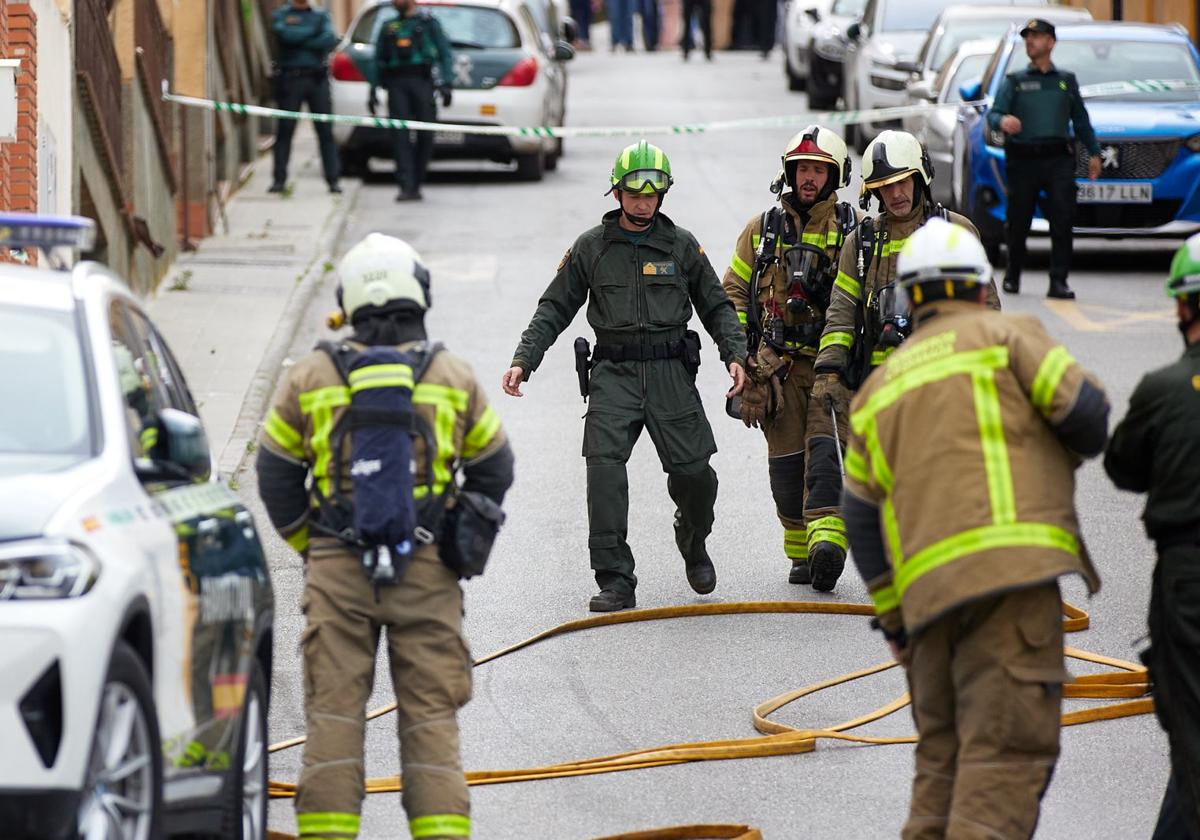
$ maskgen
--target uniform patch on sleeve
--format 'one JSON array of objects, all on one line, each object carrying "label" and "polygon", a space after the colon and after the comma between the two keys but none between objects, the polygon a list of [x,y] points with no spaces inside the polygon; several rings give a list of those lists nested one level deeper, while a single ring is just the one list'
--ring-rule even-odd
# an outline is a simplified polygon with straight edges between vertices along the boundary
[{"label": "uniform patch on sleeve", "polygon": [[664,261],[660,262],[647,262],[642,265],[642,274],[645,276],[674,276],[676,273],[676,267],[674,261]]},{"label": "uniform patch on sleeve", "polygon": [[699,254],[704,256],[705,252],[705,251],[702,245],[697,245]]},{"label": "uniform patch on sleeve", "polygon": [[568,248],[564,254],[557,267],[556,271],[560,271],[566,266],[570,259],[572,253],[572,249]]},{"label": "uniform patch on sleeve", "polygon": [[1196,391],[1200,391],[1200,375],[1194,375],[1191,380],[1192,386]]}]

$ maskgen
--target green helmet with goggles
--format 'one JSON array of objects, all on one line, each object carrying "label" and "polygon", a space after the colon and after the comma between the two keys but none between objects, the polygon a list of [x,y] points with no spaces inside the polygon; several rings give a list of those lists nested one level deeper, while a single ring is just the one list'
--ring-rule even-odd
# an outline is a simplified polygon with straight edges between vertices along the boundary
[{"label": "green helmet with goggles", "polygon": [[673,184],[669,159],[660,148],[642,140],[625,148],[618,156],[613,166],[611,177],[611,189],[630,193],[664,195]]},{"label": "green helmet with goggles", "polygon": [[1200,294],[1200,234],[1193,234],[1176,252],[1172,261],[1166,286],[1168,296],[1179,298]]}]

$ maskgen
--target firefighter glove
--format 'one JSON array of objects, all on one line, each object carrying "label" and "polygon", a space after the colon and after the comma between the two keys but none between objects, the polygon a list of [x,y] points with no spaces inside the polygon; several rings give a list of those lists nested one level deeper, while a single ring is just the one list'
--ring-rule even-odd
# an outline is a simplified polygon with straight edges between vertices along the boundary
[{"label": "firefighter glove", "polygon": [[747,428],[764,427],[768,420],[770,412],[770,404],[772,397],[771,388],[768,382],[759,380],[755,378],[748,378],[742,393],[740,414],[742,421]]},{"label": "firefighter glove", "polygon": [[370,92],[367,104],[369,112],[372,116],[376,115],[378,104],[375,90],[373,87]]},{"label": "firefighter glove", "polygon": [[813,400],[823,407],[831,406],[841,417],[847,417],[849,413],[851,394],[848,388],[844,384],[838,374],[830,373],[823,373],[816,376],[811,393]]},{"label": "firefighter glove", "polygon": [[440,96],[442,107],[448,107],[451,105],[452,97],[452,89],[450,85],[443,84],[438,87],[438,93]]}]

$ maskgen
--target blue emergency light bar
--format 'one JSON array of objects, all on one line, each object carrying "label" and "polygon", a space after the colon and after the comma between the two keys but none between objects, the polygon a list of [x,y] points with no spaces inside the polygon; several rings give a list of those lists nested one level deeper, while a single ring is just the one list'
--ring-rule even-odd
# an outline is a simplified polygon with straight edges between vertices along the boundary
[{"label": "blue emergency light bar", "polygon": [[74,216],[59,216],[18,213],[0,213],[0,247],[15,248],[39,248],[45,251],[58,247],[64,247],[87,251],[94,246],[96,235],[95,222],[89,218]]}]

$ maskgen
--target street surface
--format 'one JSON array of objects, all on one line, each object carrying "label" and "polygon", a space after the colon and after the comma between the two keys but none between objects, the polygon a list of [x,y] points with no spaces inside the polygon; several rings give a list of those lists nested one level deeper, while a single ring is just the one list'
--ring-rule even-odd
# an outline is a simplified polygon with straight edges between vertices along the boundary
[{"label": "street surface", "polygon": [[[604,195],[612,160],[629,139],[569,139],[560,168],[542,183],[518,183],[500,166],[438,165],[422,204],[396,205],[393,181],[381,163],[358,197],[338,253],[373,229],[403,237],[421,251],[432,271],[431,335],[471,362],[501,415],[517,455],[517,480],[505,503],[509,516],[486,575],[466,585],[466,631],[473,652],[479,657],[562,622],[583,617],[594,585],[587,559],[581,414],[570,344],[576,335],[590,335],[581,312],[517,400],[503,396],[498,383],[521,333],[566,247],[615,203]],[[751,708],[776,694],[883,661],[888,649],[861,616],[733,616],[677,620],[594,630],[558,638],[476,669],[474,699],[461,715],[465,767],[472,770],[531,767],[692,740],[752,737]],[[773,840],[897,837],[907,811],[912,765],[911,746],[863,746],[821,741],[814,754],[702,763],[597,776],[472,788],[475,836],[484,840],[568,839],[697,822],[745,822]],[[791,585],[769,490],[763,437],[722,414],[727,378],[707,339],[699,382],[720,449],[713,462],[721,482],[716,528],[708,547],[720,574],[716,593],[701,599],[688,588],[671,535],[672,509],[659,463],[645,435],[630,461],[630,542],[638,562],[639,608],[714,601],[868,600],[852,565],[831,595]],[[1161,284],[1176,242],[1077,242],[1074,303],[1046,302],[1046,244],[1035,244],[1021,297],[1005,296],[1005,309],[1036,314],[1107,385],[1117,421],[1141,372],[1175,358],[1181,346]],[[571,65],[568,125],[659,125],[792,113],[803,106],[803,96],[787,93],[777,51],[766,63],[753,54],[719,54],[714,62],[683,63],[677,53],[617,55],[583,54]],[[1065,730],[1061,760],[1042,809],[1039,839],[1149,837],[1167,775],[1166,741],[1151,715]],[[789,130],[650,137],[668,152],[677,182],[663,208],[677,223],[695,232],[721,275],[742,225],[765,208]],[[1079,580],[1066,581],[1063,594],[1092,614],[1093,629],[1068,637],[1070,645],[1131,661],[1142,644],[1153,554],[1139,522],[1141,499],[1114,491],[1095,461],[1079,473],[1078,506],[1104,589],[1089,601]],[[269,544],[278,606],[271,741],[304,734],[299,649],[300,561],[272,534]],[[895,670],[788,706],[775,717],[794,726],[818,728],[849,720],[891,700],[904,690],[902,675]],[[394,776],[399,768],[394,718],[368,723],[367,776]],[[407,837],[397,794],[369,796],[364,808],[363,838]],[[323,315],[334,307],[334,277],[329,274],[290,353],[295,360],[324,335]],[[298,748],[273,756],[271,778],[295,781],[302,756]],[[251,465],[238,474],[239,492],[265,524]],[[864,732],[899,736],[914,731],[906,710]],[[292,801],[271,805],[271,828],[294,832]],[[371,709],[392,700],[382,659]],[[1095,701],[1067,701],[1071,710]]]}]

